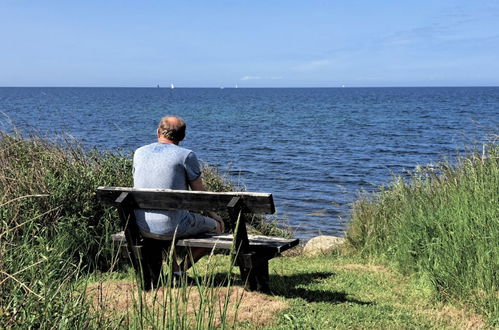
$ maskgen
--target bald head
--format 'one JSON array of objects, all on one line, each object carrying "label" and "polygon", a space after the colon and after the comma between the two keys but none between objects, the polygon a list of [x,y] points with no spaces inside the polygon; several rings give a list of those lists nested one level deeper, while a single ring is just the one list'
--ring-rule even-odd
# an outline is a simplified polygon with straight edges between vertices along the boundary
[{"label": "bald head", "polygon": [[184,139],[185,136],[186,126],[185,122],[179,117],[167,116],[168,117],[163,117],[160,121],[158,125],[158,138],[163,138],[171,141],[177,144]]}]

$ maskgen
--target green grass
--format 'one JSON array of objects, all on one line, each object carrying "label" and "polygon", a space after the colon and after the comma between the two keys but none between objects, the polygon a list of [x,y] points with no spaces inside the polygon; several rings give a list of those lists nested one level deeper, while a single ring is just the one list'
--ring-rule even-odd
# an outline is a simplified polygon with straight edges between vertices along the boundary
[{"label": "green grass", "polygon": [[[416,329],[427,328],[450,328],[463,327],[474,321],[476,326],[482,324],[480,317],[473,319],[473,314],[462,318],[459,310],[436,302],[428,291],[423,288],[413,277],[405,276],[386,267],[369,263],[369,261],[352,255],[331,254],[312,258],[300,256],[284,259],[278,259],[272,262],[273,280],[276,295],[281,296],[290,302],[290,308],[281,314],[276,324],[270,328],[279,329],[297,329],[366,328],[389,329],[412,328]],[[455,313],[447,316],[441,314],[447,309]]]},{"label": "green grass", "polygon": [[351,224],[347,234],[350,243],[361,255],[388,263],[404,274],[414,274],[442,300],[451,300],[466,302],[480,312],[486,315],[492,324],[499,325],[499,147],[496,143],[484,147],[482,153],[474,152],[458,159],[457,164],[452,166],[445,162],[436,167],[419,168],[409,180],[395,178],[391,184],[375,194],[365,194],[354,204]]},{"label": "green grass", "polygon": [[[486,327],[484,318],[463,306],[459,306],[438,302],[429,290],[413,276],[405,276],[387,267],[370,263],[366,259],[347,253],[338,252],[314,257],[299,256],[275,258],[270,261],[271,296],[245,292],[240,298],[229,301],[227,326],[243,329],[345,329],[349,328],[364,329],[406,329],[449,329]],[[197,265],[197,275],[212,274],[214,279],[218,281],[225,278],[227,265],[230,261],[229,256],[216,256],[210,260],[204,259]],[[111,288],[118,283],[133,282],[133,273],[117,279],[106,273],[100,281]],[[197,287],[193,286],[185,291],[174,291],[180,301],[196,296]],[[215,292],[219,294],[222,287],[204,284],[200,288],[206,292]],[[124,290],[114,291],[108,289],[107,294],[119,297],[127,294]],[[238,319],[234,320],[231,315],[233,305],[239,305]],[[112,309],[112,313],[106,314],[115,316],[126,311]],[[235,278],[232,288],[240,287],[241,281]],[[246,311],[252,311],[253,315],[247,316]],[[206,297],[215,301],[212,294]],[[151,294],[143,299],[152,299]],[[187,317],[184,324],[190,322]],[[218,325],[214,320],[213,325]]]}]

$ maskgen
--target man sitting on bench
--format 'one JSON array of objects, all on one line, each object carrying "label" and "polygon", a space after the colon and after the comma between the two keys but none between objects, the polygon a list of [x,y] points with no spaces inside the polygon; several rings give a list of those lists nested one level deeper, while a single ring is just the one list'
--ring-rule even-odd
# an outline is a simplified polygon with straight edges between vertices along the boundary
[{"label": "man sitting on bench", "polygon": [[[204,191],[200,165],[196,155],[190,150],[179,146],[179,142],[184,139],[186,128],[185,122],[181,118],[175,117],[163,117],[159,123],[157,130],[157,142],[139,148],[135,151],[133,159],[133,172],[134,188],[168,189],[183,190],[190,189],[200,191]],[[221,217],[213,212],[209,212],[210,217],[204,216],[184,210],[157,210],[135,209],[136,222],[142,236],[147,239],[160,240],[172,240],[174,235],[178,238],[187,237],[209,232],[223,233],[224,229],[224,223]],[[173,266],[174,277],[178,277],[182,274],[182,270],[188,269],[191,265],[191,261],[189,257],[179,266],[174,259]],[[192,260],[195,262],[211,251],[206,248],[191,248]],[[155,244],[161,248],[165,246]]]}]

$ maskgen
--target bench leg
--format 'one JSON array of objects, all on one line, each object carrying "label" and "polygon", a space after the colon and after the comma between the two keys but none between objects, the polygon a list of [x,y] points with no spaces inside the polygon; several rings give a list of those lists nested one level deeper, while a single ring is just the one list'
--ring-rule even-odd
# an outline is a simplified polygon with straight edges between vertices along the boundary
[{"label": "bench leg", "polygon": [[242,280],[245,282],[245,289],[249,291],[256,291],[264,293],[270,293],[269,282],[269,277],[268,258],[258,260],[258,264],[250,268],[245,267],[242,265],[239,266]]},{"label": "bench leg", "polygon": [[266,258],[259,266],[255,268],[255,276],[257,284],[257,291],[264,293],[270,293],[269,280],[269,274],[268,261]]},{"label": "bench leg", "polygon": [[150,289],[158,286],[161,274],[162,266],[162,259],[163,243],[164,242],[152,239],[144,238],[142,246],[135,247],[134,253],[138,262],[134,267],[139,279],[140,284],[144,290],[150,290]]}]

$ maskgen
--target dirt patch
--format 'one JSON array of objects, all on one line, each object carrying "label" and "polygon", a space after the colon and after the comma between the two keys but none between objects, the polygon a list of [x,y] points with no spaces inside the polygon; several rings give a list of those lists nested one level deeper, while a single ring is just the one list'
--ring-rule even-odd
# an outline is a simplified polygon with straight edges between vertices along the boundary
[{"label": "dirt patch", "polygon": [[379,265],[373,265],[353,264],[348,264],[336,267],[336,268],[343,270],[352,271],[377,272],[382,272],[384,273],[389,272],[389,269],[383,266]]},{"label": "dirt patch", "polygon": [[283,257],[291,257],[298,256],[302,255],[305,244],[301,242],[298,245],[288,250],[284,251],[281,255]]},{"label": "dirt patch", "polygon": [[[216,287],[212,288],[191,286],[180,288],[162,288],[148,292],[139,292],[135,283],[127,281],[108,281],[101,283],[93,284],[87,288],[86,294],[91,304],[92,311],[108,321],[117,321],[126,325],[133,321],[134,315],[138,315],[140,311],[148,315],[148,321],[153,325],[166,325],[173,321],[172,316],[177,319],[176,324],[182,319],[188,325],[194,325],[201,316],[207,322],[211,322],[212,326],[218,326],[225,317],[228,325],[233,324],[234,320],[248,322],[257,327],[271,324],[276,313],[286,308],[288,303],[274,297],[255,292],[248,292],[240,287],[233,287],[229,289],[222,287]],[[228,301],[227,308],[223,308],[226,301]]]},{"label": "dirt patch", "polygon": [[486,323],[481,315],[476,314],[469,310],[464,309],[450,306],[444,306],[436,311],[432,311],[429,316],[435,320],[439,325],[439,323],[448,324],[452,327],[456,329],[481,329],[486,327]]}]

